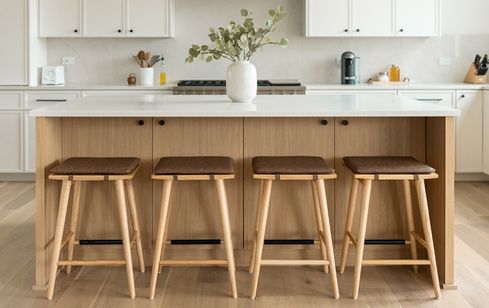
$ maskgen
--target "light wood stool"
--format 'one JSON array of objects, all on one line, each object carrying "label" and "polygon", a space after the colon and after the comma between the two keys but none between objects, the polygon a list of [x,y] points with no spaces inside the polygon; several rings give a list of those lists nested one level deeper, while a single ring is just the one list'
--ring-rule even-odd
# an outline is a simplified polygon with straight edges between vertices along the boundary
[{"label": "light wood stool", "polygon": [[[351,244],[356,247],[356,254],[353,289],[353,299],[358,298],[362,265],[413,265],[416,273],[418,265],[430,265],[432,281],[436,297],[440,299],[441,295],[430,220],[425,184],[425,180],[439,178],[434,169],[410,157],[345,157],[344,162],[353,174],[342,253],[340,264],[340,273],[344,273],[349,246]],[[376,260],[363,260],[364,244],[382,244],[384,240],[365,240],[372,183],[373,180],[386,181],[394,180],[403,182],[409,240],[399,244],[410,244],[412,259]],[[411,190],[410,183],[414,182],[417,194],[424,234],[424,240],[415,230],[412,206]],[[352,228],[359,183],[362,184],[361,208],[357,239],[352,233]],[[416,241],[428,250],[428,260],[421,260],[417,259]]]},{"label": "light wood stool", "polygon": [[[67,273],[71,272],[72,266],[126,265],[129,294],[131,298],[135,298],[135,291],[131,250],[131,245],[136,244],[141,273],[145,271],[141,239],[132,180],[140,165],[140,159],[136,158],[70,158],[50,171],[49,179],[62,181],[62,185],[53,247],[47,296],[50,301],[53,296],[58,266],[66,266]],[[81,240],[76,240],[76,233],[82,182],[93,182],[96,181],[113,181],[115,185],[124,253],[124,260],[73,260],[74,245],[84,244],[93,245],[114,244],[120,244],[120,240],[85,240],[83,244]],[[71,220],[68,235],[63,239],[63,234],[70,195],[71,185],[74,185],[74,190]],[[129,202],[129,207],[133,230],[133,235],[130,239],[129,232],[125,191],[124,184],[127,190]],[[60,261],[60,255],[62,248],[68,244],[68,255],[66,261]]]},{"label": "light wood stool", "polygon": [[[160,160],[154,170],[153,179],[163,181],[163,185],[161,201],[161,210],[156,239],[150,288],[150,298],[154,299],[156,288],[158,272],[160,271],[160,265],[175,266],[227,266],[232,297],[237,299],[237,291],[235,273],[235,265],[229,216],[227,197],[225,187],[224,180],[234,179],[234,163],[232,159],[228,157],[208,157],[165,157]],[[162,260],[167,237],[169,221],[170,198],[172,186],[174,181],[208,181],[211,180],[215,182],[219,203],[227,260]]]},{"label": "light wood stool", "polygon": [[[288,157],[256,157],[252,160],[254,175],[254,179],[261,180],[261,185],[257,209],[257,213],[253,237],[253,248],[250,260],[249,272],[253,274],[251,288],[251,297],[253,300],[256,296],[261,265],[288,265],[292,266],[305,265],[320,265],[324,266],[324,271],[328,273],[328,265],[331,278],[334,299],[339,299],[339,294],[330,224],[324,180],[336,179],[336,175],[333,169],[327,165],[324,159],[319,157],[299,156],[290,156]],[[322,260],[263,260],[262,256],[265,239],[265,234],[273,180],[274,181],[311,181],[317,229],[322,256]]]}]

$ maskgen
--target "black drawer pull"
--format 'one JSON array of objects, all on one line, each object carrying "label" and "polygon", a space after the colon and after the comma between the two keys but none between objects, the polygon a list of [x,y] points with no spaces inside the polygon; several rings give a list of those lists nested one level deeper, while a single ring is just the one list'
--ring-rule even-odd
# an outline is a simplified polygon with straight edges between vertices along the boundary
[{"label": "black drawer pull", "polygon": [[328,121],[324,119],[325,120],[321,120],[321,123],[323,126],[327,126],[328,125]]},{"label": "black drawer pull", "polygon": [[160,120],[159,123],[160,126],[164,126],[166,124],[165,120]]},{"label": "black drawer pull", "polygon": [[65,102],[68,100],[66,99],[36,99],[36,102]]},{"label": "black drawer pull", "polygon": [[138,123],[138,125],[143,126],[145,123],[145,121],[143,120],[139,120]]},{"label": "black drawer pull", "polygon": [[349,125],[349,121],[347,120],[343,120],[342,123],[343,126],[348,126]]},{"label": "black drawer pull", "polygon": [[424,101],[429,102],[431,101],[436,102],[440,102],[444,100],[440,98],[438,99],[431,99],[427,98],[427,99],[420,98],[415,99],[418,101]]}]

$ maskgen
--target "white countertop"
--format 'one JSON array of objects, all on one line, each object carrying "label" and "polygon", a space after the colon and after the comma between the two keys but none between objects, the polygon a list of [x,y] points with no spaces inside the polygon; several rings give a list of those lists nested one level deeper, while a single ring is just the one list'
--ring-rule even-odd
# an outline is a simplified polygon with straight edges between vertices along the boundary
[{"label": "white countertop", "polygon": [[349,95],[328,95],[302,96],[296,95],[258,96],[253,103],[233,103],[225,96],[185,96],[157,95],[88,97],[39,108],[30,112],[30,116],[43,117],[341,117],[433,117],[456,116],[460,115],[460,111],[444,106],[428,102],[420,102],[415,100],[397,96],[387,97],[374,97],[370,95],[353,94]]},{"label": "white countertop", "polygon": [[130,86],[126,84],[74,84],[58,86],[47,85],[31,86],[0,86],[0,91],[83,91],[92,91],[90,90],[99,91],[156,91],[165,90],[170,91],[176,86],[176,82],[171,82],[164,85],[145,86],[139,85]]}]

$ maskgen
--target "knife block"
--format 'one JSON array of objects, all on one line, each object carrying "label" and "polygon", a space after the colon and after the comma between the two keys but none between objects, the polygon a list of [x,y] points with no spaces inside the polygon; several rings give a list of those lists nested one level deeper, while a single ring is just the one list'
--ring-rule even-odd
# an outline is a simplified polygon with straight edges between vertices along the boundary
[{"label": "knife block", "polygon": [[466,76],[464,80],[464,83],[479,84],[485,84],[487,81],[487,79],[486,75],[477,75],[477,70],[476,66],[472,63]]}]

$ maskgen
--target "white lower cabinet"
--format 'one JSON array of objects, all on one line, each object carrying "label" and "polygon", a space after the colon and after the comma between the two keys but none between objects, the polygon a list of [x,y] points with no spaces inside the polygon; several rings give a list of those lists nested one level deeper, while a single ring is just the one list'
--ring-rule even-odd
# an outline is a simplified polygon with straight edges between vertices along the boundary
[{"label": "white lower cabinet", "polygon": [[30,173],[34,173],[36,168],[36,117],[29,117],[29,111],[25,111],[23,117],[24,115],[24,121],[23,119],[24,125],[24,172]]},{"label": "white lower cabinet", "polygon": [[431,103],[452,107],[455,107],[454,101],[455,91],[434,91],[432,90],[424,91],[402,90],[397,93],[401,96],[411,98],[422,102]]},{"label": "white lower cabinet", "polygon": [[23,146],[22,142],[23,138],[23,111],[0,111],[0,142],[1,146],[0,153],[0,173],[15,173],[23,171],[23,164],[22,160],[23,154]]},{"label": "white lower cabinet", "polygon": [[457,96],[456,107],[461,111],[461,115],[456,120],[456,164],[455,169],[457,173],[479,173],[483,172],[483,96],[482,91],[457,91]]},{"label": "white lower cabinet", "polygon": [[489,176],[489,90],[487,90],[483,92],[483,173],[488,174]]}]

